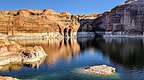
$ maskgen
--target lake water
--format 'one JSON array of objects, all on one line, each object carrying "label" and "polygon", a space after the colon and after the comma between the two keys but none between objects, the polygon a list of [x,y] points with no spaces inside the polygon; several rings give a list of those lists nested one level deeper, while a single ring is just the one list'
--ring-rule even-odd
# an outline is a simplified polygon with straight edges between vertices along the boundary
[{"label": "lake water", "polygon": [[[142,39],[128,38],[105,38],[107,39],[99,38],[77,38],[79,39],[69,40],[44,40],[46,41],[40,40],[21,40],[15,41],[23,46],[33,46],[37,45],[42,46],[45,51],[48,55],[46,59],[41,61],[34,64],[25,65],[19,64],[14,64],[3,66],[3,69],[0,69],[0,75],[3,76],[9,76],[18,78],[24,80],[143,80],[144,78],[144,40]],[[116,68],[116,75],[107,77],[103,77],[97,76],[88,75],[80,74],[76,72],[76,69],[86,67],[100,65],[104,65],[102,64],[111,66]]]}]

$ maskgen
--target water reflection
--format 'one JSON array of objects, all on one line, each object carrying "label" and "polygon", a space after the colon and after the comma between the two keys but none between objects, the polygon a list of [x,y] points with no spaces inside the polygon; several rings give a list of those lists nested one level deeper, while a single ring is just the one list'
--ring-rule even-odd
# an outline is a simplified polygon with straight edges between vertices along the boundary
[{"label": "water reflection", "polygon": [[108,56],[112,62],[115,62],[117,64],[121,64],[128,67],[133,66],[143,66],[144,64],[143,59],[144,61],[143,55],[144,57],[144,41],[143,39],[127,38],[92,38],[80,38],[76,39],[60,40],[55,39],[57,40],[39,41],[33,41],[35,40],[29,41],[31,40],[25,41],[17,41],[17,43],[19,43],[24,46],[36,46],[34,45],[42,46],[45,51],[48,55],[46,61],[49,65],[55,64],[60,60],[70,61],[72,58],[77,56],[84,51],[89,50],[87,49],[92,49],[101,51],[103,54],[104,55]]},{"label": "water reflection", "polygon": [[94,48],[99,50],[102,51],[103,54],[108,56],[110,60],[118,64],[121,64],[128,67],[129,65],[129,67],[132,66],[130,67],[135,66],[144,66],[144,57],[143,59],[144,55],[144,39],[128,38],[104,38],[106,39],[100,38],[94,38],[96,39],[92,38],[94,39],[89,39],[82,42],[82,40],[79,42],[81,46],[82,50],[83,49],[90,47],[94,47]]},{"label": "water reflection", "polygon": [[71,60],[72,58],[73,57],[79,55],[80,51],[80,47],[77,41],[75,40],[66,40],[68,41],[62,40],[61,42],[57,43],[55,43],[43,46],[46,51],[47,55],[48,53],[47,62],[49,64],[57,64],[55,63],[62,59],[66,60],[67,61]]},{"label": "water reflection", "polygon": [[29,63],[21,64],[15,64],[1,65],[0,68],[0,72],[7,72],[18,71],[22,69],[23,67],[34,68],[38,69],[45,59],[45,58],[41,60],[33,63]]},{"label": "water reflection", "polygon": [[[0,71],[4,71],[9,69],[10,73],[2,73],[0,72],[0,74],[8,76],[10,76],[27,79],[33,79],[40,78],[36,80],[83,80],[84,78],[73,73],[71,73],[74,69],[89,66],[104,64],[112,66],[116,68],[118,73],[121,73],[120,78],[122,78],[122,80],[127,80],[131,78],[132,76],[133,80],[139,79],[143,79],[144,69],[144,57],[143,59],[144,53],[144,40],[142,39],[128,38],[76,38],[78,39],[73,39],[61,40],[57,39],[53,40],[17,40],[16,42],[23,46],[30,47],[37,46],[41,46],[48,55],[43,64],[43,61],[39,63],[35,64],[27,64],[23,65],[19,64],[15,65],[10,65],[3,68],[0,67]],[[32,68],[31,69],[23,68],[24,67]],[[18,72],[13,72],[13,70],[17,71],[18,69]],[[90,76],[87,80],[91,80]],[[95,77],[92,79],[97,80]],[[112,79],[107,79],[110,80]]]},{"label": "water reflection", "polygon": [[55,39],[56,40],[46,40],[48,41],[40,40],[30,40],[22,41],[24,40],[16,41],[16,42],[24,46],[35,46],[37,45],[43,47],[43,48],[48,55],[46,61],[44,61],[50,65],[53,65],[57,63],[58,61],[64,59],[62,60],[69,61],[75,56],[78,56],[80,52],[80,46],[77,41],[77,39],[60,40]]},{"label": "water reflection", "polygon": [[144,55],[144,41],[143,39],[127,38],[109,38],[105,39],[103,42],[99,41],[101,42],[97,41],[100,42],[97,44],[101,46],[97,47],[98,48],[104,53],[102,54],[105,54],[109,56],[109,57],[112,61],[118,63],[116,64],[121,64],[127,67],[137,67],[144,66],[144,57],[143,59]]}]

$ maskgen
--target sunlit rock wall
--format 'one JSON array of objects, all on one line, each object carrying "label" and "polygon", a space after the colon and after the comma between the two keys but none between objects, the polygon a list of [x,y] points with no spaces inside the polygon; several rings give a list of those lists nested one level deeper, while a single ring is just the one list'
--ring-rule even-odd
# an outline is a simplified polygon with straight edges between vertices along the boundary
[{"label": "sunlit rock wall", "polygon": [[96,26],[94,26],[92,25],[95,19],[100,16],[99,14],[83,15],[73,15],[67,12],[59,13],[52,10],[20,10],[16,11],[0,11],[0,33],[2,33],[11,36],[43,36],[47,35],[49,37],[55,37],[59,36],[66,37],[72,37],[77,35],[77,32],[94,32]]},{"label": "sunlit rock wall", "polygon": [[[21,10],[17,11],[0,11],[0,32],[5,34],[12,35],[30,35],[30,36],[34,35],[29,33],[37,33],[37,35],[42,35],[42,33],[53,33],[51,32],[57,33],[57,32],[60,34],[56,34],[57,35],[64,35],[64,33],[68,33],[71,36],[73,36],[75,31],[76,32],[77,32],[79,28],[80,25],[77,20],[76,16],[75,16],[71,14],[66,12],[62,13],[58,13],[52,10]],[[54,35],[52,36],[55,36],[55,34]]]}]

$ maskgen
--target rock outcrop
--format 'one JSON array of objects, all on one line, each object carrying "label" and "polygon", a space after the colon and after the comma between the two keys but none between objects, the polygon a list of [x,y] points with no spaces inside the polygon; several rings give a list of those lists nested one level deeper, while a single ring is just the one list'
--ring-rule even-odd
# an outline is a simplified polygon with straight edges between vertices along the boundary
[{"label": "rock outcrop", "polygon": [[4,76],[0,76],[0,80],[20,80],[15,78]]},{"label": "rock outcrop", "polygon": [[110,11],[111,12],[106,12],[102,14],[102,16],[96,19],[94,24],[93,25],[93,26],[97,26],[96,29],[96,31],[117,32],[122,32],[119,34],[130,35],[143,35],[144,29],[144,2],[143,0],[127,0],[124,4],[117,6]]},{"label": "rock outcrop", "polygon": [[87,74],[94,75],[102,75],[109,76],[114,74],[115,72],[115,68],[104,65],[99,65],[101,66],[94,66],[82,69],[79,70],[79,73]]},{"label": "rock outcrop", "polygon": [[42,47],[38,46],[30,47],[25,47],[19,45],[19,44],[12,42],[14,43],[9,44],[7,44],[11,42],[7,41],[2,41],[0,42],[4,44],[1,46],[0,47],[0,65],[7,65],[12,63],[15,64],[19,63],[17,64],[22,64],[31,63],[39,61],[47,56],[46,55],[46,54]]}]

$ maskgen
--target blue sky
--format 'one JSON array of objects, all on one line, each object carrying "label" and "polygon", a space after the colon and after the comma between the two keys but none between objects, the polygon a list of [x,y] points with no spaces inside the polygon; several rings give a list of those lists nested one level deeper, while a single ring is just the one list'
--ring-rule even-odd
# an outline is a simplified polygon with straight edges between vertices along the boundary
[{"label": "blue sky", "polygon": [[125,0],[0,0],[0,10],[13,10],[28,9],[53,9],[58,12],[62,12],[66,11],[74,14],[86,14],[97,13],[101,13],[107,11],[111,9],[117,5],[121,4],[125,2]]}]

